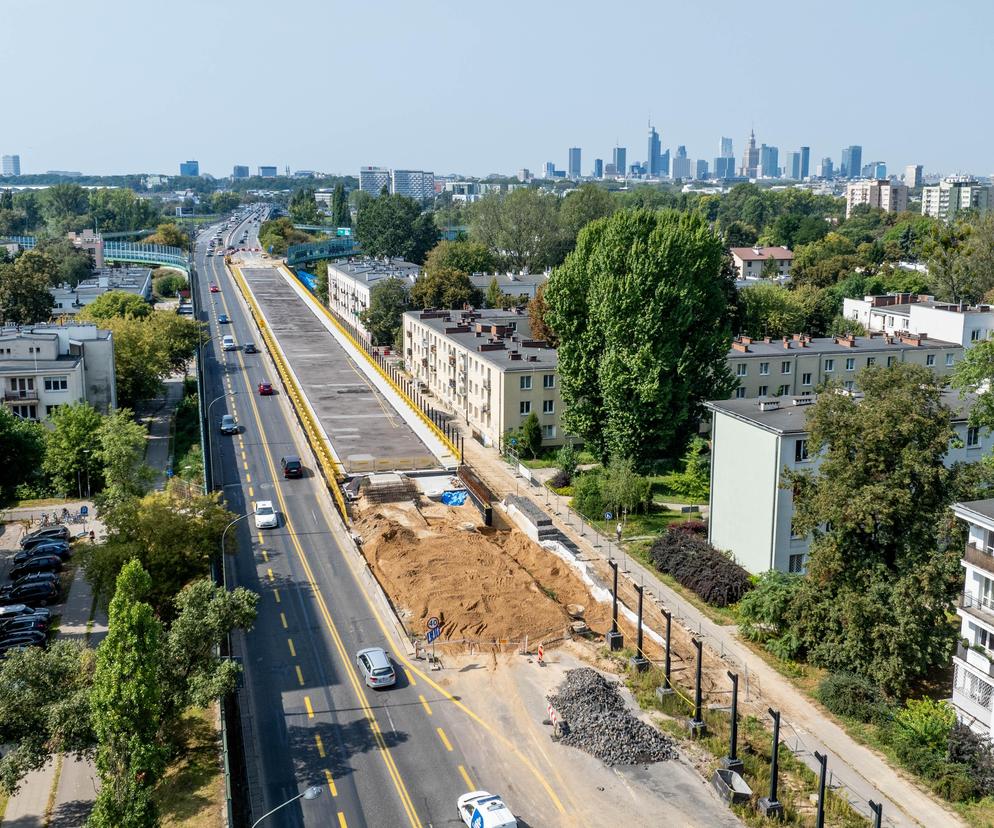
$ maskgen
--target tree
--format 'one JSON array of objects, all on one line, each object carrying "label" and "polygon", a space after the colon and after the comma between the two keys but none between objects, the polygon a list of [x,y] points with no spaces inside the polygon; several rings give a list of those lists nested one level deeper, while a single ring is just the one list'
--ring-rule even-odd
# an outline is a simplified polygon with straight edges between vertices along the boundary
[{"label": "tree", "polygon": [[38,423],[16,417],[7,407],[0,407],[0,504],[9,501],[14,495],[17,486],[27,481],[41,465],[44,456],[45,434],[44,427]]},{"label": "tree", "polygon": [[54,266],[49,277],[52,285],[68,285],[73,289],[82,281],[91,277],[93,268],[93,261],[89,252],[77,247],[67,238],[43,239],[37,244],[35,251],[46,254],[52,261]]},{"label": "tree", "polygon": [[314,237],[293,227],[293,223],[288,217],[283,217],[265,222],[260,226],[259,235],[260,243],[264,249],[278,256],[286,255],[288,247],[292,245],[306,243],[314,241]]},{"label": "tree", "polygon": [[356,221],[355,236],[364,253],[373,256],[397,257],[418,264],[423,263],[428,252],[435,244],[438,238],[438,231],[430,213],[423,213],[421,207],[415,200],[397,194],[377,197],[369,201],[359,210]]},{"label": "tree", "polygon": [[360,313],[360,319],[373,338],[374,345],[398,345],[403,341],[402,326],[402,315],[411,306],[408,294],[408,286],[401,278],[391,278],[377,283],[370,292],[370,305]]},{"label": "tree", "polygon": [[237,193],[226,191],[217,191],[210,196],[210,206],[211,212],[218,214],[228,213],[236,209],[242,202],[241,196]]},{"label": "tree", "polygon": [[442,270],[456,270],[468,275],[491,272],[497,268],[497,259],[482,243],[470,241],[455,241],[441,240],[433,247],[426,258],[423,270],[430,275]]},{"label": "tree", "polygon": [[97,650],[96,668],[91,696],[93,728],[98,742],[96,764],[102,782],[88,824],[96,828],[151,828],[158,825],[157,807],[152,795],[155,786],[165,769],[166,753],[159,741],[162,692],[161,681],[163,653],[162,628],[146,598],[151,591],[151,579],[136,559],[122,567],[109,609],[107,634]]},{"label": "tree", "polygon": [[771,256],[765,259],[761,268],[760,275],[762,279],[775,279],[779,277],[780,273],[780,269],[776,259]]},{"label": "tree", "polygon": [[566,479],[567,483],[571,483],[576,475],[579,464],[579,456],[571,440],[558,449],[556,464]]},{"label": "tree", "polygon": [[339,181],[334,188],[332,200],[332,219],[336,227],[351,227],[351,216],[348,203],[343,184]]},{"label": "tree", "polygon": [[42,212],[49,224],[54,235],[64,235],[68,229],[77,229],[85,224],[83,220],[89,208],[89,198],[86,190],[77,184],[69,183],[61,183],[47,188],[42,195]]},{"label": "tree", "polygon": [[153,274],[153,289],[155,294],[160,297],[166,298],[176,296],[179,291],[187,288],[187,281],[185,277],[179,273],[171,272],[164,268],[158,268]]},{"label": "tree", "polygon": [[297,224],[317,225],[322,222],[322,217],[318,209],[313,188],[302,188],[293,192],[289,202],[288,208],[291,219]]},{"label": "tree", "polygon": [[99,296],[79,312],[78,318],[82,320],[103,323],[112,318],[119,317],[144,318],[150,315],[153,309],[143,297],[126,291],[112,290]]},{"label": "tree", "polygon": [[471,222],[471,234],[473,239],[486,245],[493,254],[501,256],[513,267],[535,270],[559,264],[568,249],[559,221],[559,199],[556,195],[530,188],[516,190],[505,196],[494,194],[487,195],[474,204]]},{"label": "tree", "polygon": [[328,260],[318,260],[310,269],[314,270],[315,278],[315,294],[322,304],[327,306],[329,302]]},{"label": "tree", "polygon": [[147,244],[155,244],[167,246],[177,247],[183,250],[187,250],[189,246],[189,239],[187,235],[176,223],[169,222],[159,224],[155,233],[147,237],[143,241]]},{"label": "tree", "polygon": [[665,481],[669,489],[679,495],[691,498],[697,501],[707,501],[710,494],[710,455],[707,441],[700,437],[692,438],[682,459],[682,471],[672,473],[667,476]]},{"label": "tree", "polygon": [[558,338],[548,322],[548,304],[545,299],[546,283],[538,285],[534,298],[530,299],[527,306],[531,336],[535,339],[545,341],[552,347],[558,347]]},{"label": "tree", "polygon": [[613,457],[602,475],[602,499],[616,514],[621,515],[624,511],[630,513],[646,509],[651,499],[651,480],[635,473],[634,462],[631,458]]},{"label": "tree", "polygon": [[801,303],[797,293],[775,283],[760,283],[740,290],[740,299],[743,309],[743,333],[752,337],[780,337],[794,333],[807,331],[808,308]]},{"label": "tree", "polygon": [[546,319],[559,338],[558,359],[564,405],[563,428],[579,436],[600,455],[634,459],[641,466],[679,451],[700,418],[703,400],[727,397],[736,385],[726,366],[729,339],[727,277],[723,276],[724,245],[700,214],[669,211],[626,210],[589,224],[580,234],[576,248],[553,273],[544,295],[549,308]]},{"label": "tree", "polygon": [[185,372],[196,348],[201,342],[203,331],[202,324],[196,320],[183,317],[171,312],[154,310],[143,323],[148,337],[157,344],[163,355],[167,370],[160,379],[164,379],[170,373]]},{"label": "tree", "polygon": [[440,268],[420,276],[410,290],[410,302],[415,307],[424,309],[431,308],[461,308],[465,305],[480,306],[483,301],[483,295],[472,283],[466,273],[452,269]]},{"label": "tree", "polygon": [[46,255],[32,251],[28,251],[21,254],[13,264],[0,264],[0,323],[11,325],[20,325],[49,320],[54,297],[50,294],[51,278],[54,271],[54,264]]},{"label": "tree", "polygon": [[107,508],[129,497],[134,497],[145,492],[152,478],[151,469],[143,463],[145,454],[148,431],[144,425],[135,421],[130,409],[120,409],[112,412],[103,418],[98,433],[99,447],[97,451],[98,460],[103,464],[103,475],[105,486],[101,499],[103,508]]},{"label": "tree", "polygon": [[486,306],[489,308],[500,308],[504,306],[505,297],[498,280],[496,276],[493,276],[489,284],[485,297]]},{"label": "tree", "polygon": [[612,214],[617,206],[610,192],[602,186],[592,183],[586,183],[564,196],[559,212],[558,219],[567,248],[571,250],[581,230],[592,221]]},{"label": "tree", "polygon": [[967,349],[963,358],[955,367],[951,381],[952,387],[964,392],[977,394],[970,412],[971,424],[989,429],[994,429],[994,396],[986,390],[994,383],[994,339],[985,339]]},{"label": "tree", "polygon": [[87,403],[83,402],[58,406],[48,418],[52,429],[46,433],[45,452],[42,468],[51,478],[56,491],[63,493],[81,492],[84,479],[88,477],[92,486],[98,486],[102,472],[100,457],[100,441],[101,415]]},{"label": "tree", "polygon": [[519,428],[508,431],[505,441],[505,449],[513,452],[516,456],[521,457],[526,455],[533,459],[537,457],[541,451],[542,443],[542,435],[541,426],[535,412],[531,412],[521,424]]},{"label": "tree", "polygon": [[935,226],[924,248],[928,263],[929,276],[939,298],[951,302],[971,301],[981,298],[973,281],[973,273],[968,269],[966,253],[970,230],[965,224],[943,224]]},{"label": "tree", "polygon": [[731,221],[724,229],[724,236],[728,247],[750,247],[757,243],[758,239],[758,233],[754,228],[739,221]]},{"label": "tree", "polygon": [[161,215],[155,201],[145,198],[139,198],[130,188],[98,188],[89,192],[89,213],[96,228],[103,233],[142,230],[154,225]]}]

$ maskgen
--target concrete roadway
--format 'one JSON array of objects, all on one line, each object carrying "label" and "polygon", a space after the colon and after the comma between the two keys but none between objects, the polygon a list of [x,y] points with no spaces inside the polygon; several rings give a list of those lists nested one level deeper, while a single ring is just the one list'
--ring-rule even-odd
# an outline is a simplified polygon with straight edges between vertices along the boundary
[{"label": "concrete roadway", "polygon": [[[239,552],[227,560],[229,582],[261,593],[256,627],[235,642],[235,654],[243,659],[245,678],[240,695],[253,820],[313,784],[322,784],[324,794],[312,801],[300,801],[280,811],[277,824],[285,826],[433,826],[457,824],[454,801],[462,792],[479,787],[503,792],[517,810],[536,794],[544,800],[539,811],[563,814],[562,804],[534,766],[525,771],[529,784],[520,786],[520,803],[513,800],[505,779],[487,777],[485,768],[504,764],[510,752],[505,735],[495,733],[394,648],[390,622],[382,603],[371,599],[359,575],[356,556],[321,478],[310,471],[305,479],[285,481],[277,474],[281,455],[298,453],[309,467],[312,463],[284,394],[259,398],[256,388],[260,380],[281,387],[268,355],[220,351],[220,337],[230,333],[238,343],[261,340],[221,257],[206,257],[207,232],[196,247],[198,285],[212,340],[206,346],[206,388],[211,400],[228,393],[210,411],[210,443],[215,447],[215,476],[233,513],[245,515],[257,499],[272,500],[282,519],[279,529],[255,530],[251,517],[236,524]],[[394,654],[398,686],[381,692],[367,689],[358,677],[353,654],[362,647],[380,645]],[[234,413],[243,428],[238,436],[224,437],[217,431],[221,414]],[[216,319],[224,312],[232,322],[221,326]],[[217,295],[208,292],[210,280],[222,289]],[[241,225],[225,237],[240,238]]]}]

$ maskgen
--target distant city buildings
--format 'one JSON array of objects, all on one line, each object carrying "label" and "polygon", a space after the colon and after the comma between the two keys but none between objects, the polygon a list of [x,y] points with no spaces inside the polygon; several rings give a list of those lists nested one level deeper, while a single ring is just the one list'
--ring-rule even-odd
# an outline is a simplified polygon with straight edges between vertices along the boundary
[{"label": "distant city buildings", "polygon": [[379,196],[385,186],[389,193],[391,182],[391,173],[389,169],[381,167],[369,166],[360,167],[359,176],[359,188],[361,192],[367,192],[374,196]]},{"label": "distant city buildings", "polygon": [[708,162],[704,159],[698,159],[695,163],[695,180],[707,180],[709,176],[709,167]]},{"label": "distant city buildings", "polygon": [[759,164],[756,177],[763,178],[779,178],[780,174],[778,154],[778,148],[775,146],[769,146],[762,144],[759,151]]},{"label": "distant city buildings", "polygon": [[728,137],[721,137],[719,155],[714,160],[714,177],[718,179],[727,179],[735,177],[735,162],[732,139]]},{"label": "distant city buildings", "polygon": [[16,154],[12,155],[3,155],[0,159],[0,172],[4,176],[21,176],[20,157]]},{"label": "distant city buildings", "polygon": [[785,154],[785,161],[784,174],[787,178],[800,181],[803,177],[801,173],[801,155],[800,151],[790,151]]},{"label": "distant city buildings", "polygon": [[435,181],[433,172],[418,170],[393,170],[391,178],[391,193],[401,195],[422,202],[435,197]]},{"label": "distant city buildings", "polygon": [[650,124],[648,137],[647,174],[651,177],[661,177],[665,175],[662,165],[662,155],[661,142],[658,133],[654,127]]},{"label": "distant city buildings", "polygon": [[862,178],[877,179],[887,179],[887,168],[885,163],[881,161],[872,161],[863,165],[861,171]]},{"label": "distant city buildings", "polygon": [[908,188],[916,189],[922,187],[923,165],[909,165],[905,168],[904,177],[904,182]]},{"label": "distant city buildings", "polygon": [[808,178],[810,174],[810,147],[806,146],[802,146],[800,149],[801,160],[800,171],[800,178],[803,180]]},{"label": "distant city buildings", "polygon": [[581,148],[577,147],[570,147],[568,155],[568,177],[574,180],[582,178],[581,165]]},{"label": "distant city buildings", "polygon": [[983,185],[976,181],[965,177],[950,177],[933,186],[922,187],[922,214],[946,221],[951,221],[960,211],[974,210],[981,214],[987,213],[991,205],[991,186]]},{"label": "distant city buildings", "polygon": [[776,266],[777,276],[785,278],[790,276],[793,254],[787,247],[777,246],[765,247],[755,246],[753,247],[734,247],[730,249],[734,268],[737,274],[737,278],[741,280],[760,277],[768,260],[773,260]]},{"label": "distant city buildings", "polygon": [[862,169],[862,164],[861,160],[862,152],[862,147],[858,145],[852,145],[843,149],[840,164],[839,173],[842,178],[857,178],[861,175]]},{"label": "distant city buildings", "polygon": [[834,167],[832,159],[829,157],[823,157],[817,171],[818,177],[825,179],[830,179],[834,178]]},{"label": "distant city buildings", "polygon": [[278,175],[278,169],[276,166],[268,165],[262,165],[258,167],[258,176],[262,178],[276,178]]},{"label": "distant city buildings", "polygon": [[518,180],[522,182],[526,182],[531,179],[531,175],[530,171],[526,168],[522,168],[518,170],[517,176]]},{"label": "distant city buildings", "polygon": [[756,145],[754,130],[751,131],[743,157],[742,165],[740,169],[740,176],[747,178],[756,178],[760,161],[759,154],[759,150]]},{"label": "distant city buildings", "polygon": [[691,162],[687,155],[686,146],[680,145],[677,149],[671,164],[671,177],[674,179],[689,179],[691,176]]},{"label": "distant city buildings", "polygon": [[599,158],[595,158],[593,165],[593,177],[599,179],[604,178],[604,164],[603,159]]},{"label": "distant city buildings", "polygon": [[625,147],[615,147],[612,153],[614,174],[617,176],[623,176],[626,174],[627,166],[627,151]]},{"label": "distant city buildings", "polygon": [[892,184],[889,180],[885,179],[863,180],[849,183],[846,188],[846,218],[850,216],[855,208],[864,204],[891,213],[902,212],[907,209],[908,197],[908,187],[903,184]]},{"label": "distant city buildings", "polygon": [[200,173],[199,170],[199,162],[196,160],[188,160],[179,164],[179,175],[185,177],[198,177]]},{"label": "distant city buildings", "polygon": [[246,179],[250,177],[250,171],[248,165],[235,165],[233,168],[232,178],[237,180],[240,179]]}]

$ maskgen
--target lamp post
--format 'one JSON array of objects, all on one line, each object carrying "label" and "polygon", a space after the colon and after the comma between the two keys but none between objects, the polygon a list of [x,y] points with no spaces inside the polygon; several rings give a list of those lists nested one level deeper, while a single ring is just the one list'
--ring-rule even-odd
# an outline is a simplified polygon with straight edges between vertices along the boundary
[{"label": "lamp post", "polygon": [[91,449],[84,449],[82,454],[87,455],[86,462],[86,471],[87,493],[87,499],[91,498],[91,493],[89,473],[89,455],[93,453]]},{"label": "lamp post", "polygon": [[[210,453],[211,472],[212,482],[214,478],[214,457],[213,444],[214,440],[213,435],[210,412],[214,404],[221,400],[226,398],[230,394],[222,394],[215,398],[208,404],[206,416],[207,421],[206,426],[208,437],[208,449]],[[232,396],[238,392],[229,392]],[[215,481],[214,488],[219,488]]]},{"label": "lamp post", "polygon": [[260,823],[275,812],[292,803],[300,799],[312,800],[318,797],[321,792],[321,788],[317,786],[311,786],[301,793],[293,797],[260,817],[257,821],[253,823],[252,828],[256,828]]},{"label": "lamp post", "polygon": [[236,523],[256,513],[254,509],[244,514],[237,517],[228,523],[223,530],[220,545],[220,556],[212,561],[212,575],[215,583],[219,585],[224,585],[223,570],[223,557],[225,550],[225,540],[227,531]]}]

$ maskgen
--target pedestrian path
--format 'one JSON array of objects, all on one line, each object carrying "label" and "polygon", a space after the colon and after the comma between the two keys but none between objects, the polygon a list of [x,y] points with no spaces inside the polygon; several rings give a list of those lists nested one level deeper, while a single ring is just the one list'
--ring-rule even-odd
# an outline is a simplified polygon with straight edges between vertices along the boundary
[{"label": "pedestrian path", "polygon": [[176,408],[183,396],[183,375],[175,374],[163,382],[163,392],[160,396],[142,405],[135,413],[148,429],[148,440],[146,448],[145,462],[155,473],[153,488],[162,490],[169,478],[168,470],[172,468],[172,421]]}]

